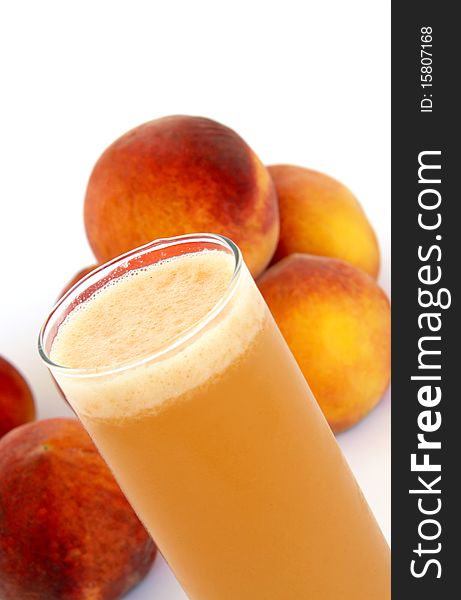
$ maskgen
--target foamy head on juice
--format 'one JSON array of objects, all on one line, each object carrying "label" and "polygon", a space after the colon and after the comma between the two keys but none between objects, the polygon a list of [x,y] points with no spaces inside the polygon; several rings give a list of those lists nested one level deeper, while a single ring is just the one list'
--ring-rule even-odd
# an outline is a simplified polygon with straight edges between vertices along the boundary
[{"label": "foamy head on juice", "polygon": [[240,264],[236,274],[236,254],[208,243],[201,249],[191,247],[191,251],[165,257],[150,263],[142,260],[134,264],[139,268],[127,268],[115,277],[106,277],[107,281],[76,297],[65,315],[58,321],[48,342],[48,357],[52,371],[70,402],[74,403],[80,415],[95,418],[121,418],[158,410],[169,401],[186,396],[188,392],[213,380],[249,349],[256,335],[262,328],[266,313],[265,306],[253,281],[244,264]]}]

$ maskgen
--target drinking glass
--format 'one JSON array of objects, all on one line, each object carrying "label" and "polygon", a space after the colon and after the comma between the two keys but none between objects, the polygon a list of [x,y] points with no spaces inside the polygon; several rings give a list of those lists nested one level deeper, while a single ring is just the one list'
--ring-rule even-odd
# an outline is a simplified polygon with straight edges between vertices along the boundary
[{"label": "drinking glass", "polygon": [[[119,257],[89,273],[58,302],[45,322],[39,340],[40,353],[68,401],[94,441],[122,489],[191,600],[387,600],[390,596],[389,548],[301,372],[233,242],[216,234],[196,234],[155,241]],[[233,272],[219,301],[201,318],[166,343],[118,364],[77,368],[54,363],[49,354],[61,326],[79,309],[107,289],[132,276],[134,293],[137,272],[205,251],[224,252],[233,262]],[[175,310],[175,288],[171,285],[171,315]],[[144,312],[133,335],[142,335]]]}]

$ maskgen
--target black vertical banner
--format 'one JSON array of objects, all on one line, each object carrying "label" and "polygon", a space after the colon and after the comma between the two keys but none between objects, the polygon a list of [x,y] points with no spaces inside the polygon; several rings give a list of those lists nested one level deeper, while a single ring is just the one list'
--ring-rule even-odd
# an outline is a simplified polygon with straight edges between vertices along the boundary
[{"label": "black vertical banner", "polygon": [[461,489],[460,480],[461,445],[460,394],[454,379],[461,373],[461,327],[459,323],[459,280],[461,276],[461,199],[455,181],[460,169],[461,152],[458,140],[461,134],[456,78],[459,71],[459,23],[454,14],[456,3],[422,1],[415,3],[393,3],[392,28],[392,295],[393,317],[392,514],[392,600],[461,598],[458,582],[461,571],[460,554]]}]

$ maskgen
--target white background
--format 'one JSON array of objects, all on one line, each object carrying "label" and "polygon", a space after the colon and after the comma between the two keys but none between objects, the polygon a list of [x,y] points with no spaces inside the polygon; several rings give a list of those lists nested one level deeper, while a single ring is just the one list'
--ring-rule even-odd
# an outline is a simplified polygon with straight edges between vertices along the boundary
[{"label": "white background", "polygon": [[[266,163],[287,162],[323,170],[344,182],[357,194],[377,232],[382,250],[381,285],[390,293],[390,3],[382,0],[250,2],[184,1],[28,2],[20,1],[0,4],[1,109],[0,114],[0,228],[1,276],[0,353],[16,363],[33,386],[40,418],[69,414],[37,357],[36,340],[40,324],[66,282],[81,268],[93,262],[84,232],[82,210],[85,187],[92,165],[105,147],[128,129],[152,118],[178,113],[211,116],[238,131]],[[388,393],[377,409],[359,425],[338,439],[387,537],[390,530],[390,397]],[[185,597],[160,558],[148,578],[129,595],[130,600],[179,600]]]}]

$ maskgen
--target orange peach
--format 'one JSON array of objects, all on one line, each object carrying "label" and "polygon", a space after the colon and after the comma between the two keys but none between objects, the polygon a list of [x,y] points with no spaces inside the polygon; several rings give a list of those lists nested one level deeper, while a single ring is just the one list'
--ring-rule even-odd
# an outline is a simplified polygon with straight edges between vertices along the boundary
[{"label": "orange peach", "polygon": [[342,259],[365,271],[373,277],[377,277],[380,264],[379,248],[376,236],[359,202],[349,189],[339,182],[325,174],[313,170],[291,165],[273,165],[268,168],[275,184],[279,200],[280,222],[280,238],[273,263],[292,253],[305,253]]},{"label": "orange peach", "polygon": [[390,376],[390,307],[386,295],[371,277],[362,271],[341,260],[294,253],[268,269],[258,281],[258,285],[273,315],[328,421],[334,432],[339,432],[353,425],[368,413],[379,401],[388,385]]},{"label": "orange peach", "polygon": [[190,233],[205,232],[222,234],[234,240],[242,250],[246,262],[255,277],[262,272],[272,258],[278,240],[279,230],[278,206],[273,182],[266,169],[256,155],[238,134],[228,127],[206,118],[187,116],[170,116],[146,123],[128,132],[106,149],[97,162],[90,177],[86,193],[84,211],[86,232],[97,261],[104,262],[126,251],[156,239]]},{"label": "orange peach", "polygon": [[25,379],[13,365],[4,358],[0,356],[0,438],[12,429],[27,422],[32,421],[35,417],[35,406],[32,393]]},{"label": "orange peach", "polygon": [[49,419],[21,426],[0,439],[0,595],[1,600],[117,600],[143,578],[151,566],[155,553],[155,546],[123,495],[109,470],[81,425],[74,419]]}]

